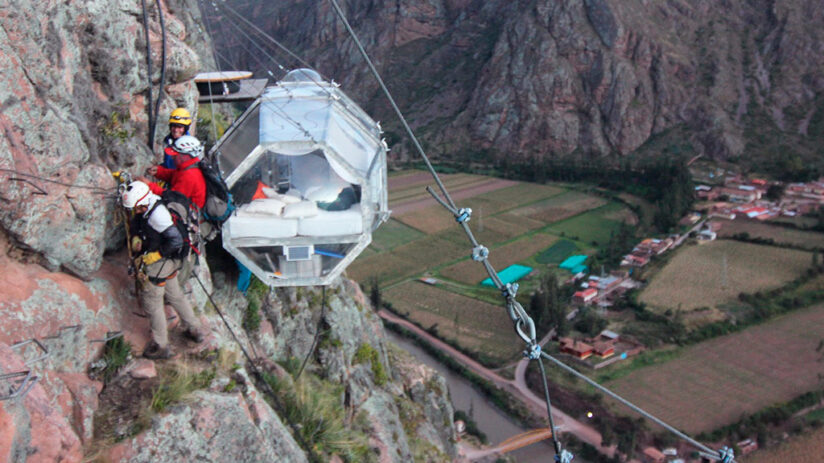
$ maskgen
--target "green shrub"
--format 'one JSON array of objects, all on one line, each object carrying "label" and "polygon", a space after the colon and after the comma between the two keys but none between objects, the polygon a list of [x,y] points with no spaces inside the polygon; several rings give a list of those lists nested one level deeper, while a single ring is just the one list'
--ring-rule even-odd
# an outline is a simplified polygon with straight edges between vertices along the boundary
[{"label": "green shrub", "polygon": [[374,377],[375,383],[380,386],[385,384],[388,379],[386,372],[383,365],[380,361],[378,353],[371,345],[365,343],[360,345],[353,358],[353,363],[358,364],[371,363],[372,372]]},{"label": "green shrub", "polygon": [[132,350],[132,346],[125,340],[123,336],[119,336],[106,342],[103,351],[102,357],[105,362],[105,366],[102,371],[102,377],[104,384],[108,383],[122,368],[130,359]]}]

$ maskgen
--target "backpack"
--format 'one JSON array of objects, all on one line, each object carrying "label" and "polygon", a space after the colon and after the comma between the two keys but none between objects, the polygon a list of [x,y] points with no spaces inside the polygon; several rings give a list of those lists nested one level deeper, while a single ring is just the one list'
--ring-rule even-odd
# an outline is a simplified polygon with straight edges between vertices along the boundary
[{"label": "backpack", "polygon": [[192,250],[199,254],[198,248],[199,240],[197,211],[193,206],[188,197],[179,192],[171,190],[165,190],[160,197],[160,201],[169,211],[174,225],[180,233],[184,243],[180,250],[177,254],[169,257],[180,259],[186,259]]},{"label": "backpack", "polygon": [[208,162],[204,160],[198,164],[205,180],[206,186],[206,200],[202,211],[205,219],[217,227],[227,220],[234,208],[232,200],[232,196],[223,179],[218,168],[214,164],[214,160]]}]

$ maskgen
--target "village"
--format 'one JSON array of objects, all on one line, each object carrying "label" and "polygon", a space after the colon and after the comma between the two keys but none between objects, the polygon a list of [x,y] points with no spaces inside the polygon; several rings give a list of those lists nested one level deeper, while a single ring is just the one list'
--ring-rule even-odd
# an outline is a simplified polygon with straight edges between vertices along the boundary
[{"label": "village", "polygon": [[[573,255],[560,264],[560,268],[568,271],[573,275],[564,282],[576,286],[570,301],[573,310],[570,316],[574,317],[586,310],[598,310],[602,315],[630,290],[641,288],[643,283],[632,278],[636,271],[649,265],[652,260],[676,249],[689,239],[694,239],[698,245],[717,239],[720,229],[732,221],[767,221],[783,217],[792,218],[816,212],[824,203],[824,178],[811,182],[786,184],[755,178],[749,179],[737,174],[724,177],[723,184],[712,186],[701,184],[694,187],[697,200],[694,210],[679,221],[681,232],[658,238],[648,237],[637,243],[629,253],[623,256],[619,268],[608,272],[587,268],[587,255]],[[599,369],[644,351],[643,344],[609,330],[605,330],[595,337],[558,337],[560,352],[582,366]]]}]

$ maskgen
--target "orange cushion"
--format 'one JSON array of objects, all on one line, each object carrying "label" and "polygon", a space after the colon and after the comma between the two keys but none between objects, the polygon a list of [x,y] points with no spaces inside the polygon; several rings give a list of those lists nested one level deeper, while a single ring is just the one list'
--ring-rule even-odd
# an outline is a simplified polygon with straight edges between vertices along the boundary
[{"label": "orange cushion", "polygon": [[253,201],[257,199],[264,199],[268,197],[263,193],[263,188],[268,188],[268,186],[264,184],[260,181],[258,181],[258,183],[256,191],[252,198]]}]

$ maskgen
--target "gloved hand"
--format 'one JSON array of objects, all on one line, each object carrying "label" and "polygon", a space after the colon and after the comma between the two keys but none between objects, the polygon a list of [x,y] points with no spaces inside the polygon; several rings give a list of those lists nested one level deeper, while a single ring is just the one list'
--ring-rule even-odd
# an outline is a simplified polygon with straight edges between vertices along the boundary
[{"label": "gloved hand", "polygon": [[155,251],[156,252],[145,253],[147,254],[142,255],[142,260],[144,265],[150,265],[158,261],[162,258],[161,254],[159,252]]},{"label": "gloved hand", "polygon": [[142,248],[142,239],[138,236],[133,236],[131,240],[131,251],[134,253],[140,252]]}]

